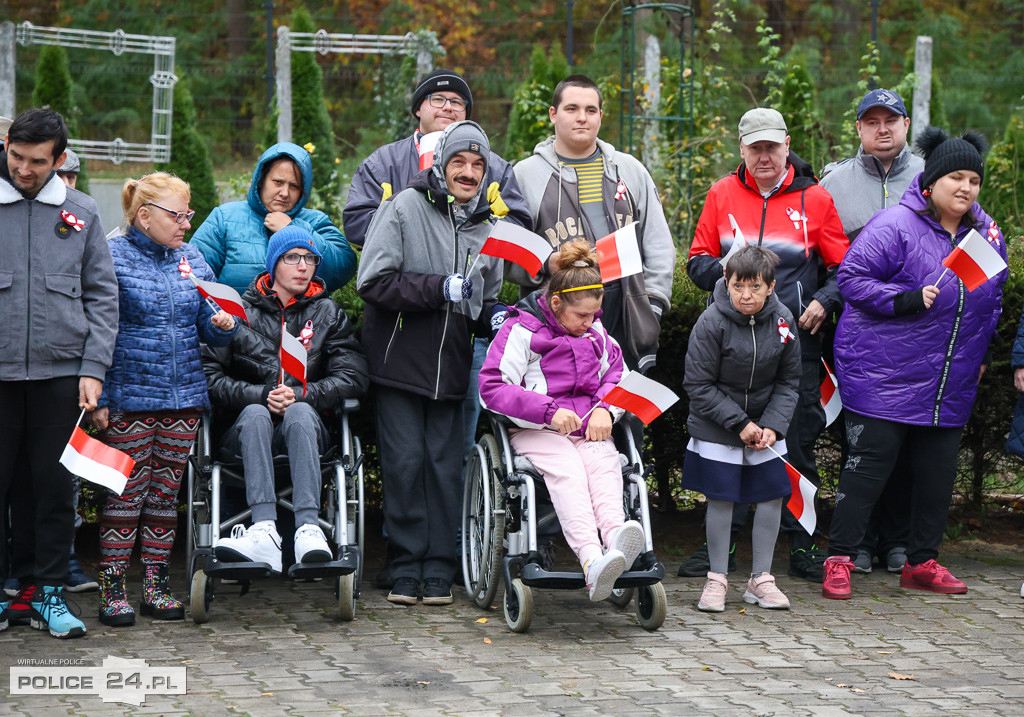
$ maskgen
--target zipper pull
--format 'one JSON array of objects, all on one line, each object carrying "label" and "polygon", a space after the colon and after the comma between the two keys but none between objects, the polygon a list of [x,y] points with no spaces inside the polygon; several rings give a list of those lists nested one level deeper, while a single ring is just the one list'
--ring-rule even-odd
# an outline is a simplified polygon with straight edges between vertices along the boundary
[{"label": "zipper pull", "polygon": [[749,320],[749,325],[752,326],[756,325],[756,322],[754,317],[752,315]]}]

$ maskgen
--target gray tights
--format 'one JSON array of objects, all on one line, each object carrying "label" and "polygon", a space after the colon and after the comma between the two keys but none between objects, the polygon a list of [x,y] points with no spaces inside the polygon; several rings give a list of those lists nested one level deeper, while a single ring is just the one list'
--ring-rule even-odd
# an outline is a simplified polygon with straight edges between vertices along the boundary
[{"label": "gray tights", "polygon": [[[779,529],[783,504],[783,498],[756,504],[756,509],[752,529],[752,543],[753,551],[752,572],[753,576],[771,572],[772,560]],[[711,572],[727,574],[732,519],[733,502],[709,499],[706,520],[706,533]]]}]

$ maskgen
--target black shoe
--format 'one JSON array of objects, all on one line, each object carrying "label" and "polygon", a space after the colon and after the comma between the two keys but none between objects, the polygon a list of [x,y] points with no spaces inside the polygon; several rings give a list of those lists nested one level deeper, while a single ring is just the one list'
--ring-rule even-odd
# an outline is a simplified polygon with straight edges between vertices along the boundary
[{"label": "black shoe", "polygon": [[[710,569],[710,563],[707,544],[705,543],[692,554],[680,567],[678,571],[678,576],[683,577],[706,577]],[[733,573],[737,569],[735,552],[736,548],[736,543],[731,543],[728,561],[728,571]]]},{"label": "black shoe", "polygon": [[424,605],[445,605],[452,604],[453,600],[450,583],[444,579],[438,578],[426,578],[424,582],[423,601]]},{"label": "black shoe", "polygon": [[414,605],[418,602],[419,586],[419,582],[415,579],[407,577],[402,577],[395,580],[394,584],[387,598],[389,602],[406,605]]},{"label": "black shoe", "polygon": [[788,575],[819,583],[823,581],[823,565],[828,553],[819,550],[813,546],[807,550],[803,549],[791,550]]}]

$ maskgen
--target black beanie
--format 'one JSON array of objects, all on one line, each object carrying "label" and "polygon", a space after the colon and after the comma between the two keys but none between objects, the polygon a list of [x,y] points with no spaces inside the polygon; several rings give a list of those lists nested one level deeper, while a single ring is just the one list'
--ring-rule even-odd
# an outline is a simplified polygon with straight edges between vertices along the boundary
[{"label": "black beanie", "polygon": [[443,91],[454,92],[461,96],[466,102],[466,119],[470,118],[473,104],[473,99],[468,83],[458,74],[451,70],[445,69],[437,69],[422,78],[413,93],[411,111],[414,116],[419,109],[424,99],[430,94]]},{"label": "black beanie", "polygon": [[969,131],[961,137],[950,137],[940,129],[935,127],[927,127],[916,140],[917,149],[925,159],[925,166],[921,180],[921,189],[927,189],[941,177],[959,170],[975,171],[983,181],[984,175],[984,163],[982,155],[987,149],[987,143],[981,135]]}]

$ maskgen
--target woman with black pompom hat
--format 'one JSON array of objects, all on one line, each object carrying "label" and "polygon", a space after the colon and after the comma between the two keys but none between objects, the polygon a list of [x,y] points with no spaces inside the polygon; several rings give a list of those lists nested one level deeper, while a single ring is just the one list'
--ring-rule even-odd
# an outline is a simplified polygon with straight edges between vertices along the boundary
[{"label": "woman with black pompom hat", "polygon": [[[973,229],[1005,259],[1007,250],[1000,230],[976,201],[984,175],[985,139],[971,132],[954,138],[931,126],[918,138],[917,149],[926,161],[924,171],[909,185],[898,206],[879,212],[867,223],[838,270],[838,285],[846,303],[836,334],[835,349],[839,388],[846,415],[849,455],[840,476],[830,535],[830,556],[825,562],[823,596],[841,600],[851,596],[850,572],[873,508],[888,479],[909,481],[912,492],[910,538],[899,586],[941,593],[966,593],[967,586],[936,561],[946,522],[954,484],[959,443],[974,402],[987,351],[1001,311],[1002,289],[1008,274],[1006,269],[970,291],[954,272],[945,272],[942,262]],[[909,456],[910,474],[891,475],[901,449]]]}]

